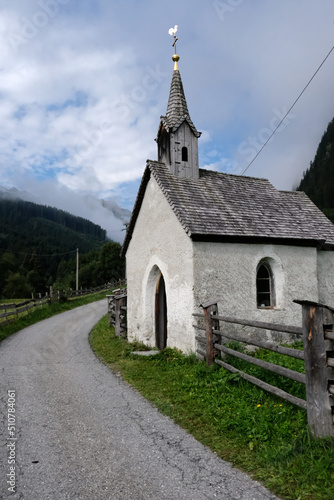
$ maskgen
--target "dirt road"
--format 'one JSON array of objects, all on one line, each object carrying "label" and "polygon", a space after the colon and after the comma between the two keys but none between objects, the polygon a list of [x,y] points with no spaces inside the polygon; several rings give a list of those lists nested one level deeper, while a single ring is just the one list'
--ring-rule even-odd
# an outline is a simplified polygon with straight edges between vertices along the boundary
[{"label": "dirt road", "polygon": [[58,315],[19,332],[0,344],[0,372],[1,426],[0,450],[1,498],[32,500],[192,500],[216,499],[237,500],[272,500],[276,498],[260,485],[218,458],[156,409],[99,361],[91,350],[87,339],[92,326],[106,313],[107,301],[101,301]]}]

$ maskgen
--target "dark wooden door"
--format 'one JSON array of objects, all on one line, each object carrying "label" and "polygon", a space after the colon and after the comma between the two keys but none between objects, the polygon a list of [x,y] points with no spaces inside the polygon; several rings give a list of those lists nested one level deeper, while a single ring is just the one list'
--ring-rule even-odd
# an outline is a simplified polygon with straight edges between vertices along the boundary
[{"label": "dark wooden door", "polygon": [[165,285],[164,279],[161,273],[158,279],[156,288],[155,305],[155,320],[156,342],[156,347],[161,350],[165,348],[167,344],[167,305]]}]

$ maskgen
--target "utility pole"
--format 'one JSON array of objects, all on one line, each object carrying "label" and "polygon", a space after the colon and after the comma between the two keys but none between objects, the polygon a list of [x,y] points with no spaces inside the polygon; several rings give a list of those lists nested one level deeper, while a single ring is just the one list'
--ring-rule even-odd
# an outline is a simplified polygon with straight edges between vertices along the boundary
[{"label": "utility pole", "polygon": [[76,290],[78,293],[79,287],[79,250],[77,247],[77,251],[76,268]]}]

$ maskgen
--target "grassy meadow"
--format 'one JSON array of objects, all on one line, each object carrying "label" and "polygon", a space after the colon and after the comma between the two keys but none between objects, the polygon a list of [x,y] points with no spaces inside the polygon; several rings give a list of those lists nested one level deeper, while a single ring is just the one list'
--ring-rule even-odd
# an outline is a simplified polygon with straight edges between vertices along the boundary
[{"label": "grassy meadow", "polygon": [[[313,440],[308,430],[306,412],[257,388],[240,377],[214,365],[208,368],[204,362],[197,361],[194,354],[186,355],[175,349],[168,348],[153,356],[139,356],[132,353],[145,347],[137,343],[129,343],[124,339],[115,337],[113,328],[108,325],[107,317],[104,317],[91,332],[90,339],[91,345],[97,356],[112,369],[118,373],[163,413],[169,416],[178,424],[220,456],[262,483],[279,497],[294,500],[334,500],[334,441],[330,439]],[[301,398],[305,398],[305,388],[302,384],[286,379],[244,362],[227,360],[256,376],[282,388]],[[255,356],[303,372],[303,363],[295,359],[258,349]],[[234,344],[233,348],[244,349]]]}]

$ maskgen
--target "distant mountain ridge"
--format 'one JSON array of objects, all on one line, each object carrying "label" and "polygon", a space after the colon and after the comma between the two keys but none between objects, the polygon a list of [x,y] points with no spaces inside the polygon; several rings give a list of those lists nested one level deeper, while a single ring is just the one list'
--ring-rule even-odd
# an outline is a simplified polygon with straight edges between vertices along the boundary
[{"label": "distant mountain ridge", "polygon": [[34,194],[28,191],[21,191],[13,187],[8,189],[0,185],[0,199],[8,199],[17,200],[19,199],[42,205],[51,206],[91,221],[96,224],[106,229],[108,238],[122,242],[124,235],[123,229],[124,223],[128,222],[131,216],[131,211],[121,207],[113,200],[98,199],[91,196],[85,196],[75,195],[68,192],[65,197],[62,193],[60,197],[56,191],[53,196],[46,193],[38,194]]},{"label": "distant mountain ridge", "polygon": [[0,198],[15,199],[22,199],[28,201],[32,201],[31,199],[31,195],[26,191],[19,191],[17,188],[13,187],[9,189],[6,188],[0,185]]},{"label": "distant mountain ridge", "polygon": [[26,201],[17,197],[14,189],[9,193],[1,190],[0,198],[0,295],[13,297],[17,294],[24,296],[29,296],[30,291],[42,292],[54,283],[58,274],[60,264],[75,258],[78,248],[81,256],[93,252],[99,252],[106,241],[106,230],[90,221],[59,209]]},{"label": "distant mountain ridge", "polygon": [[60,290],[76,287],[76,269],[79,261],[79,285],[85,287],[91,287],[98,286],[111,280],[124,277],[124,260],[120,256],[121,247],[120,243],[106,240],[106,230],[90,221],[53,207],[38,204],[18,198],[16,190],[5,191],[1,190],[0,198],[0,298],[27,298],[33,294],[49,292],[51,285]]},{"label": "distant mountain ridge", "polygon": [[65,211],[52,207],[42,205],[16,198],[0,198],[0,222],[3,227],[9,226],[8,231],[12,228],[17,226],[19,228],[24,225],[30,224],[31,220],[40,220],[40,222],[47,220],[52,222],[57,225],[83,235],[91,236],[99,241],[106,241],[106,230],[101,228],[100,226],[88,220],[81,217],[75,216]]}]

